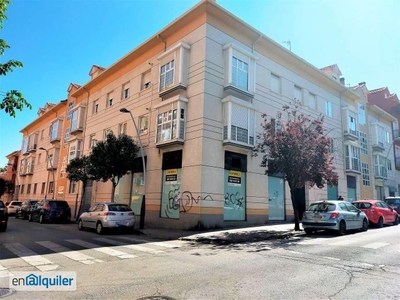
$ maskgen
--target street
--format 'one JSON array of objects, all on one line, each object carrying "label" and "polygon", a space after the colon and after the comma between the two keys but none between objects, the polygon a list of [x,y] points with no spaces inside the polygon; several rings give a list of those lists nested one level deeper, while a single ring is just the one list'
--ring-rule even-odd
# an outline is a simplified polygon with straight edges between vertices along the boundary
[{"label": "street", "polygon": [[309,236],[302,234],[289,239],[264,241],[245,244],[216,245],[193,243],[179,240],[163,241],[151,239],[147,236],[129,233],[98,235],[93,231],[77,231],[77,224],[47,224],[31,223],[11,217],[7,231],[0,234],[0,287],[8,287],[8,275],[14,271],[44,271],[48,270],[73,271],[77,272],[77,290],[70,292],[27,292],[17,291],[6,299],[152,299],[214,299],[400,299],[400,243],[399,226],[386,226],[382,228],[371,228],[366,232],[352,232],[344,236],[322,233]]}]

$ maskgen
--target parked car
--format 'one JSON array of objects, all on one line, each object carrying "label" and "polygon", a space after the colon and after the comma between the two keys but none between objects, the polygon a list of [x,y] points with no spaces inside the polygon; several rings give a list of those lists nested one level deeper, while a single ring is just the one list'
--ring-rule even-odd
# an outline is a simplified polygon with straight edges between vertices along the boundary
[{"label": "parked car", "polygon": [[135,216],[130,206],[125,204],[117,203],[98,203],[90,207],[88,211],[81,214],[78,220],[78,229],[81,230],[85,228],[91,228],[96,229],[97,234],[102,234],[105,229],[110,229],[123,228],[133,230],[135,223]]},{"label": "parked car", "polygon": [[21,206],[22,202],[20,201],[11,201],[7,206],[6,204],[7,210],[8,215],[16,214],[17,208]]},{"label": "parked car", "polygon": [[367,216],[370,222],[374,224],[380,228],[385,224],[389,224],[398,225],[398,215],[396,211],[385,202],[380,200],[358,200],[351,203],[364,212]]},{"label": "parked car", "polygon": [[7,227],[8,220],[8,216],[7,209],[3,201],[0,200],[0,232],[5,231]]},{"label": "parked car", "polygon": [[61,200],[55,200],[46,199],[42,200],[39,200],[33,207],[28,217],[29,223],[36,220],[40,222],[40,223],[44,223],[50,221],[55,221],[70,222],[71,218],[71,211],[67,201]]},{"label": "parked car", "polygon": [[400,217],[400,196],[394,196],[392,197],[386,197],[384,201],[390,206],[394,208],[397,212]]},{"label": "parked car", "polygon": [[347,201],[327,200],[325,201],[319,201],[311,204],[303,214],[302,225],[306,234],[310,234],[317,230],[334,230],[340,235],[344,235],[347,230],[359,229],[367,232],[369,224],[368,218],[366,214]]},{"label": "parked car", "polygon": [[39,200],[32,200],[28,199],[24,201],[23,201],[20,207],[18,208],[17,208],[15,216],[17,218],[28,219],[31,209],[38,201]]}]

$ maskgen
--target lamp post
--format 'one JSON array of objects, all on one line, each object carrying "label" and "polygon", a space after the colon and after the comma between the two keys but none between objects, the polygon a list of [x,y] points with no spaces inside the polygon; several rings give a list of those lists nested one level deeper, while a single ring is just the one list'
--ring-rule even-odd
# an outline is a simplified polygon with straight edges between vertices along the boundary
[{"label": "lamp post", "polygon": [[18,200],[19,192],[19,188],[20,188],[18,179],[17,172],[14,167],[13,164],[9,163],[8,162],[7,166],[11,166],[13,174],[15,173],[15,180],[17,184],[18,188],[18,190],[16,190],[15,185],[14,183],[14,193],[12,199],[13,200]]},{"label": "lamp post", "polygon": [[[400,141],[400,137],[395,137],[397,138],[394,138],[388,149],[385,159],[385,168],[387,171],[387,162],[390,152],[391,148],[393,147],[394,150],[396,140],[397,141]],[[384,176],[383,179],[383,198],[387,198],[386,197],[385,192],[385,183],[387,179],[388,175],[387,173],[385,178]],[[385,199],[381,199],[383,200]]]},{"label": "lamp post", "polygon": [[121,107],[120,112],[125,113],[129,113],[133,122],[138,138],[141,154],[142,158],[143,170],[143,176],[144,184],[142,201],[141,210],[140,215],[141,213],[140,224],[139,226],[141,230],[142,229],[144,228],[145,210],[145,206],[146,184],[146,170],[145,159],[144,155],[143,148],[140,136],[139,131],[134,118],[130,110]]},{"label": "lamp post", "polygon": [[[42,147],[40,147],[39,150],[44,150],[46,153],[47,160],[50,162],[51,170],[52,168],[53,185],[53,194],[52,199],[56,198],[55,197],[55,179],[54,170],[52,162],[52,159],[51,161],[48,152],[48,150]],[[45,198],[47,198],[47,193],[49,182],[49,176],[48,174],[47,181],[47,186],[46,191]]]}]

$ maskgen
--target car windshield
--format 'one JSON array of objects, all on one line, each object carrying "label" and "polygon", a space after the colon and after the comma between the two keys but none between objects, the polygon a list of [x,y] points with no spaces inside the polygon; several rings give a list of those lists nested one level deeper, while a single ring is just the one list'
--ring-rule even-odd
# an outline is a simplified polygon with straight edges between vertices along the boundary
[{"label": "car windshield", "polygon": [[336,207],[336,205],[332,203],[314,203],[309,206],[308,211],[317,212],[321,212],[334,211]]},{"label": "car windshield", "polygon": [[386,199],[385,202],[390,205],[400,205],[400,198],[398,199]]},{"label": "car windshield", "polygon": [[360,202],[358,203],[352,203],[353,205],[359,209],[367,209],[371,207],[372,205],[369,203],[364,202]]},{"label": "car windshield", "polygon": [[50,207],[55,208],[60,207],[64,207],[64,208],[68,207],[68,203],[64,201],[49,201],[49,203]]},{"label": "car windshield", "polygon": [[14,201],[15,202],[11,202],[11,205],[21,205],[22,202]]},{"label": "car windshield", "polygon": [[108,205],[109,212],[110,211],[132,211],[132,210],[128,205],[118,204],[110,204],[112,205]]}]

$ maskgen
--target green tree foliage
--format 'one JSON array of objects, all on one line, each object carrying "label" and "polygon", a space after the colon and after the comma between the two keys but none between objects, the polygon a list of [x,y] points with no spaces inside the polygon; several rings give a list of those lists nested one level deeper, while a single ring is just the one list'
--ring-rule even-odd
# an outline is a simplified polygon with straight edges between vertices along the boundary
[{"label": "green tree foliage", "polygon": [[118,184],[121,177],[131,171],[134,164],[134,161],[138,154],[139,148],[135,143],[132,138],[124,134],[122,134],[117,137],[113,134],[109,133],[104,141],[99,142],[92,150],[92,152],[89,158],[90,171],[89,172],[96,181],[102,180],[104,182],[111,180],[113,186],[112,193],[112,197],[111,201],[114,202],[114,195],[115,189]]},{"label": "green tree foliage", "polygon": [[[16,116],[16,110],[22,111],[25,105],[28,109],[32,109],[32,105],[25,99],[22,93],[16,90],[11,90],[6,92],[0,91],[0,95],[5,96],[0,103],[0,109],[3,110],[11,116],[14,117]],[[15,68],[19,67],[23,67],[22,62],[15,60],[10,60],[4,63],[0,63],[0,76],[5,76]],[[4,27],[2,25],[3,21],[7,19],[5,13],[7,9],[7,5],[10,4],[10,0],[0,0],[0,30]],[[6,41],[0,38],[0,56],[4,55],[5,49],[11,48],[6,42]]]},{"label": "green tree foliage", "polygon": [[299,220],[298,205],[296,197],[296,190],[303,188],[307,182],[311,188],[316,185],[319,188],[323,188],[325,184],[332,185],[337,185],[338,180],[338,176],[333,165],[333,157],[330,153],[331,141],[327,136],[324,127],[324,117],[320,116],[314,119],[300,112],[301,103],[297,102],[293,104],[284,106],[282,112],[278,112],[277,116],[273,117],[263,114],[263,132],[257,136],[258,141],[254,150],[254,156],[261,155],[262,161],[260,166],[266,168],[266,174],[271,175],[278,173],[284,177],[290,187],[292,204],[295,218],[295,230],[300,230],[299,225]]}]

